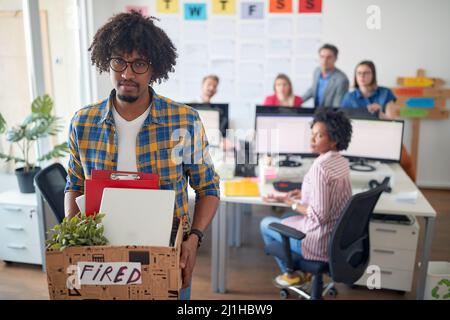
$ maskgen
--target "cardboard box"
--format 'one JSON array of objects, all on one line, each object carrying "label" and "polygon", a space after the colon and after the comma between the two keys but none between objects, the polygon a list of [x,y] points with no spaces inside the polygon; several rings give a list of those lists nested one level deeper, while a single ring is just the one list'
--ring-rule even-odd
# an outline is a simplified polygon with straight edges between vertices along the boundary
[{"label": "cardboard box", "polygon": [[62,251],[49,249],[46,253],[46,261],[47,275],[50,299],[64,299],[81,300],[85,299],[130,300],[178,299],[182,282],[180,264],[180,254],[183,237],[183,229],[181,224],[179,225],[174,247],[132,246],[86,246],[68,247]]}]

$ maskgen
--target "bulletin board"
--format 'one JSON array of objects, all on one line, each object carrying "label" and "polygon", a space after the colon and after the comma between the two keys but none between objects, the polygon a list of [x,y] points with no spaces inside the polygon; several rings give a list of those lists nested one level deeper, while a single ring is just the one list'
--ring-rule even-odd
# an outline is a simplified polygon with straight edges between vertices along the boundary
[{"label": "bulletin board", "polygon": [[322,43],[322,0],[272,0],[268,1],[220,0],[204,1],[154,0],[152,1],[125,2],[122,11],[139,10],[145,14],[155,16],[160,19],[159,26],[163,28],[175,44],[179,55],[174,73],[169,74],[169,80],[163,84],[154,86],[157,92],[180,102],[187,102],[199,99],[202,79],[207,74],[217,74],[220,79],[218,92],[211,102],[222,103],[230,103],[231,128],[248,129],[253,128],[254,109],[256,104],[262,104],[266,96],[273,94],[273,83],[277,73],[285,73],[291,78],[296,96],[303,94],[311,84],[313,69],[318,66],[318,50]]}]

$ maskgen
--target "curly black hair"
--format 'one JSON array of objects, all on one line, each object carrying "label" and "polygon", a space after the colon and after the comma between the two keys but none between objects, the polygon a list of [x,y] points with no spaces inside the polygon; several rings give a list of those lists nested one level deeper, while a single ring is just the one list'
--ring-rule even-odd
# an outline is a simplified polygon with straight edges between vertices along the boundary
[{"label": "curly black hair", "polygon": [[352,132],[352,125],[350,120],[342,110],[333,110],[333,108],[320,108],[315,112],[311,128],[312,128],[316,122],[320,122],[326,125],[328,135],[332,141],[336,142],[336,147],[337,151],[346,150],[351,140]]},{"label": "curly black hair", "polygon": [[168,72],[173,72],[177,57],[176,48],[165,32],[154,24],[155,20],[159,21],[159,19],[152,17],[146,17],[135,11],[128,13],[120,13],[114,16],[96,32],[92,43],[88,50],[91,51],[91,61],[98,69],[100,73],[109,71],[109,61],[113,54],[123,53],[130,54],[135,50],[140,55],[146,58],[152,63],[153,73],[150,83],[155,81],[161,84],[161,80],[168,80]]}]

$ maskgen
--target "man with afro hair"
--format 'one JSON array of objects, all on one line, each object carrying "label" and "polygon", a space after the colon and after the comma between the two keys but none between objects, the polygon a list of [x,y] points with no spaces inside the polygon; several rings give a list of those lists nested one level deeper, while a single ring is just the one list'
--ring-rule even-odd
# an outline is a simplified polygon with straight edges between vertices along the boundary
[{"label": "man with afro hair", "polygon": [[[92,63],[99,71],[109,73],[113,89],[107,98],[77,111],[71,122],[69,133],[69,143],[70,153],[67,182],[65,189],[65,215],[71,218],[78,213],[75,198],[83,194],[85,180],[90,179],[93,169],[134,172],[155,173],[159,175],[160,188],[175,190],[174,220],[171,238],[173,242],[180,220],[183,226],[184,238],[181,248],[182,288],[179,299],[189,299],[192,272],[195,264],[197,249],[203,237],[203,233],[214,217],[219,201],[219,178],[214,169],[208,150],[208,144],[205,133],[197,112],[188,106],[180,104],[159,95],[153,90],[152,85],[168,79],[168,73],[174,71],[177,55],[175,46],[162,29],[155,25],[155,18],[144,16],[137,12],[117,14],[98,30],[89,49]],[[189,218],[188,205],[187,182],[196,191],[196,200],[192,223]],[[153,203],[148,203],[149,213]]]}]

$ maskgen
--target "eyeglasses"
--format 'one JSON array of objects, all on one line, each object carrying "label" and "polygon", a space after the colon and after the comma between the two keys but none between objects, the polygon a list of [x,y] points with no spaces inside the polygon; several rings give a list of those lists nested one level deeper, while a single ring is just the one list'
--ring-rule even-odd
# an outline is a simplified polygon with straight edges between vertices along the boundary
[{"label": "eyeglasses", "polygon": [[133,61],[127,61],[119,57],[114,57],[116,58],[111,58],[109,64],[112,70],[116,71],[117,72],[122,72],[127,69],[128,64],[131,64],[131,67],[134,73],[139,74],[143,74],[147,72],[151,63],[145,60],[141,59],[137,59]]},{"label": "eyeglasses", "polygon": [[359,72],[355,73],[358,75],[356,76],[362,76],[360,77],[364,76],[367,76],[372,74],[372,72],[370,71],[367,71],[363,72]]}]

